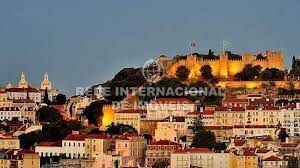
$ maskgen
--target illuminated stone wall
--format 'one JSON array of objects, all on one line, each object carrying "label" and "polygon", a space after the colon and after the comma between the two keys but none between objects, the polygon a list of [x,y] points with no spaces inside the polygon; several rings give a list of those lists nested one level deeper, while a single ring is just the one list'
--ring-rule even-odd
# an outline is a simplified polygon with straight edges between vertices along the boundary
[{"label": "illuminated stone wall", "polygon": [[251,89],[256,88],[260,88],[263,83],[268,84],[271,82],[274,82],[276,86],[276,88],[289,88],[290,84],[292,83],[295,87],[296,89],[300,89],[300,83],[296,81],[292,82],[286,81],[220,81],[218,84],[218,86],[225,88],[225,87],[232,88],[246,88]]},{"label": "illuminated stone wall", "polygon": [[104,105],[102,109],[103,111],[102,124],[100,128],[100,130],[106,130],[106,127],[112,123],[113,121],[114,123],[114,113],[115,113],[113,109],[112,105]]},{"label": "illuminated stone wall", "polygon": [[228,59],[227,53],[220,54],[219,59],[203,59],[196,56],[188,55],[187,59],[176,61],[172,60],[170,64],[166,69],[167,76],[174,77],[176,76],[176,71],[179,66],[186,66],[190,70],[189,79],[198,79],[201,75],[200,70],[202,66],[206,65],[210,65],[212,68],[212,72],[214,76],[225,77],[225,78],[229,77],[233,77],[236,73],[240,72],[246,64],[259,65],[264,69],[267,68],[277,68],[283,70],[285,69],[284,64],[284,56],[283,52],[279,51],[280,52],[272,51],[266,51],[265,55],[266,59],[262,59],[258,60],[256,59],[256,55],[252,54],[246,53],[242,55],[242,59],[232,60]]}]

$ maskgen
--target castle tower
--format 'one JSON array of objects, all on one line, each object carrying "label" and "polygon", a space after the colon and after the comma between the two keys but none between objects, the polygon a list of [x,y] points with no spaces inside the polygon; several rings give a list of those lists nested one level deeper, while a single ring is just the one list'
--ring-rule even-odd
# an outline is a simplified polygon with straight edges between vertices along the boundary
[{"label": "castle tower", "polygon": [[43,89],[45,89],[48,88],[46,89],[51,90],[52,86],[51,81],[49,80],[47,72],[44,74],[43,82],[42,80],[40,88]]},{"label": "castle tower", "polygon": [[5,88],[8,89],[13,88],[13,86],[10,81],[6,84]]},{"label": "castle tower", "polygon": [[223,77],[227,78],[228,76],[228,54],[229,53],[225,52],[221,54],[220,55],[220,76]]},{"label": "castle tower", "polygon": [[24,72],[22,72],[20,76],[20,79],[18,84],[18,88],[28,88],[28,81],[27,83],[26,78]]},{"label": "castle tower", "polygon": [[267,50],[266,53],[268,64],[267,65],[268,68],[277,68],[281,70],[284,70],[285,69],[284,58],[284,53],[281,51],[273,51]]}]

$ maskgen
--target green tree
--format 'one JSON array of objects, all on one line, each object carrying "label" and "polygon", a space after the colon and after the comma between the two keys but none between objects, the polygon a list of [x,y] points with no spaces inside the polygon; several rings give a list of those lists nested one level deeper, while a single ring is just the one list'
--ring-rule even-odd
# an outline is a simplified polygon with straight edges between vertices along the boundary
[{"label": "green tree", "polygon": [[260,74],[262,67],[258,65],[254,66],[251,65],[253,64],[246,64],[242,71],[236,74],[235,77],[236,80],[249,81],[253,80],[260,75]]},{"label": "green tree", "polygon": [[273,81],[284,80],[284,72],[276,68],[266,68],[265,70],[261,72],[261,79],[267,81]]},{"label": "green tree", "polygon": [[116,123],[111,123],[111,125],[108,125],[106,130],[105,132],[109,134],[114,134],[112,135],[117,134],[132,133],[137,133],[137,130],[133,127],[130,125],[129,125],[118,123],[114,124]]},{"label": "green tree", "polygon": [[47,106],[45,107],[40,108],[37,112],[39,121],[42,122],[55,122],[59,121],[63,119],[63,117],[59,112],[57,109]]},{"label": "green tree", "polygon": [[281,142],[285,142],[287,137],[289,137],[289,135],[287,133],[285,128],[281,128],[279,134],[278,135],[278,139],[282,140],[281,141]]},{"label": "green tree", "polygon": [[200,114],[194,123],[193,128],[192,126],[192,131],[194,135],[193,138],[191,146],[197,148],[207,148],[211,149],[216,147],[217,143],[216,142],[216,138],[213,132],[210,131],[205,129],[205,128],[203,125],[202,118],[201,114]]},{"label": "green tree", "polygon": [[153,168],[167,168],[169,164],[168,161],[164,160],[157,160],[156,162],[155,160],[155,164],[154,162]]},{"label": "green tree", "polygon": [[93,124],[98,127],[98,126],[102,125],[102,121],[103,113],[102,109],[103,105],[107,103],[107,102],[103,100],[99,100],[94,102],[93,102],[83,110],[83,114],[88,120],[89,124]]},{"label": "green tree", "polygon": [[66,96],[63,94],[58,94],[53,102],[53,104],[58,105],[64,105],[66,102]]},{"label": "green tree", "polygon": [[189,75],[190,71],[186,66],[179,66],[176,71],[176,76],[179,80],[183,81],[187,80]]},{"label": "green tree", "polygon": [[212,71],[212,69],[210,65],[205,65],[201,67],[200,71],[203,78],[208,80],[213,78]]},{"label": "green tree", "polygon": [[52,104],[51,103],[51,101],[49,99],[48,92],[48,88],[46,88],[44,94],[43,103],[47,104],[48,105]]},{"label": "green tree", "polygon": [[23,148],[27,149],[32,147],[37,143],[44,141],[60,141],[66,136],[71,133],[72,133],[72,130],[78,131],[78,130],[82,129],[82,124],[78,121],[65,121],[61,120],[56,122],[44,125],[43,126],[42,130],[35,131],[25,134],[23,134],[19,136],[20,142],[20,147]]}]

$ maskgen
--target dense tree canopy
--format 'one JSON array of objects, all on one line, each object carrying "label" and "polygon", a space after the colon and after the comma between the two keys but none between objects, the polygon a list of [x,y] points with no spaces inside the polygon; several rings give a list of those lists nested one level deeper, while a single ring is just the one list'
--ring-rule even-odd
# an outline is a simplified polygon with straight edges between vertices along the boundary
[{"label": "dense tree canopy", "polygon": [[155,160],[155,164],[154,162],[153,168],[167,168],[169,164],[168,161],[164,160],[157,160],[156,162]]},{"label": "dense tree canopy", "polygon": [[54,122],[43,126],[43,129],[39,131],[36,131],[25,134],[23,134],[19,136],[21,148],[25,148],[27,149],[39,142],[46,141],[60,141],[66,136],[71,133],[72,133],[72,129],[76,131],[81,129],[82,127],[81,123],[78,121],[61,121]]},{"label": "dense tree canopy", "polygon": [[102,112],[103,105],[107,103],[107,102],[103,100],[100,100],[93,102],[83,110],[83,114],[88,120],[89,124],[94,124],[96,126],[100,126],[102,121],[103,111]]},{"label": "dense tree canopy", "polygon": [[66,102],[66,96],[63,94],[58,94],[55,99],[52,103],[56,105],[64,105]]},{"label": "dense tree canopy", "polygon": [[54,122],[59,121],[63,119],[63,117],[59,112],[57,109],[47,106],[45,107],[40,108],[37,112],[38,118],[40,122]]},{"label": "dense tree canopy", "polygon": [[258,65],[254,66],[250,65],[252,64],[249,64],[245,65],[245,66],[241,72],[239,72],[235,75],[235,79],[238,80],[246,81],[250,81],[254,79],[259,76],[261,71],[262,67]]},{"label": "dense tree canopy", "polygon": [[266,68],[265,70],[261,72],[261,79],[267,81],[273,81],[284,80],[284,72],[276,68]]},{"label": "dense tree canopy", "polygon": [[130,87],[139,87],[143,85],[146,81],[142,73],[142,69],[140,68],[125,68],[116,74],[112,80],[105,82],[107,83],[102,84],[102,86],[110,88],[110,94],[105,97],[108,101],[119,101],[126,97],[126,95],[124,95],[116,94],[116,89],[121,87],[125,88]]},{"label": "dense tree canopy", "polygon": [[213,78],[212,71],[212,69],[210,65],[205,65],[201,67],[200,71],[203,78],[208,80]]},{"label": "dense tree canopy", "polygon": [[186,66],[179,66],[176,71],[176,76],[179,80],[183,81],[187,80],[189,75],[190,71]]},{"label": "dense tree canopy", "polygon": [[105,132],[109,134],[117,134],[132,133],[137,133],[137,130],[133,127],[130,125],[123,124],[119,123],[112,123],[111,125],[107,126],[107,128]]}]

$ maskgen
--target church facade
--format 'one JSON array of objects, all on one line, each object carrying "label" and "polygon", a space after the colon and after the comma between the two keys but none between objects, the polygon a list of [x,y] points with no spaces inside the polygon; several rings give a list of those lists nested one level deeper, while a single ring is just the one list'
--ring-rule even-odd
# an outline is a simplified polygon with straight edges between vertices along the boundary
[{"label": "church facade", "polygon": [[27,81],[24,73],[23,71],[20,75],[19,81],[17,85],[17,87],[14,87],[9,81],[5,88],[5,93],[7,93],[8,99],[11,100],[25,100],[29,99],[32,100],[37,103],[42,103],[45,92],[46,89],[48,93],[48,97],[50,101],[54,100],[55,98],[60,92],[59,90],[55,89],[52,88],[52,84],[51,81],[50,81],[47,73],[45,73],[43,79],[40,84],[40,87],[38,88],[31,87]]},{"label": "church facade", "polygon": [[264,54],[254,54],[246,53],[241,55],[233,54],[230,52],[225,52],[215,57],[211,51],[206,55],[193,54],[177,59],[170,59],[164,56],[158,57],[158,63],[163,65],[165,68],[165,72],[167,76],[172,77],[176,77],[176,71],[179,66],[186,66],[190,70],[189,79],[196,79],[202,76],[200,70],[202,66],[207,65],[211,66],[213,75],[219,77],[228,78],[233,77],[239,72],[243,69],[246,64],[259,65],[264,69],[269,68],[277,68],[281,70],[285,70],[284,57],[284,53],[281,51],[271,51],[267,50]]}]

